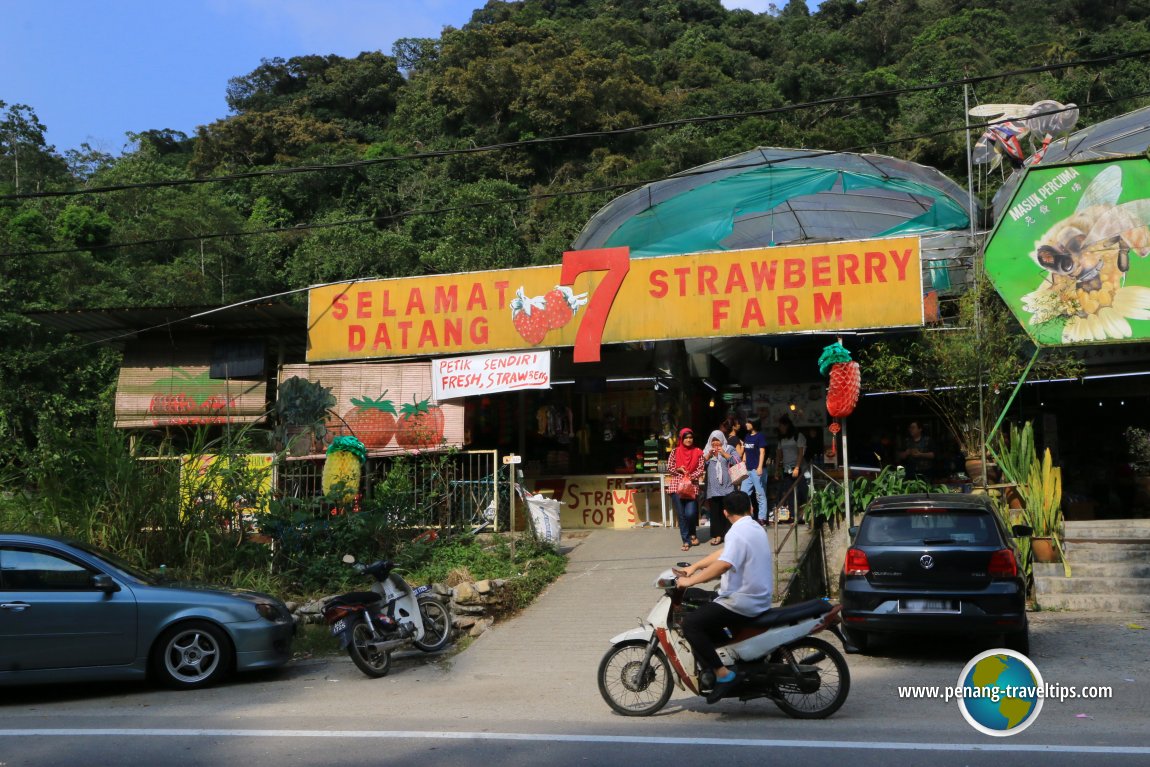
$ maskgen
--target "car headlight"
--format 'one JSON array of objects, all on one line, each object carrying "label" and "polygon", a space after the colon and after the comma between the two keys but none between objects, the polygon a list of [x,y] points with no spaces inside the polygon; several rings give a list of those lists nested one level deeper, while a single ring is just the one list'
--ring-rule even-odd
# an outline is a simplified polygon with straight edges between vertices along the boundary
[{"label": "car headlight", "polygon": [[257,602],[255,605],[258,614],[269,621],[276,622],[283,620],[283,613],[274,603],[266,602]]}]

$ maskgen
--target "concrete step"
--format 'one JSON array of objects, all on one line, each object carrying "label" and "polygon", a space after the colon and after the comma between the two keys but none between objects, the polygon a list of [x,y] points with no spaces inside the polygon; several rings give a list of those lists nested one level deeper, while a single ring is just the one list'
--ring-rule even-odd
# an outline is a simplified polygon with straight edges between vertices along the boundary
[{"label": "concrete step", "polygon": [[1049,593],[1039,595],[1037,601],[1042,609],[1124,612],[1137,613],[1150,612],[1150,595],[1142,594],[1133,595],[1127,594],[1122,595],[1070,594]]},{"label": "concrete step", "polygon": [[1108,543],[1096,541],[1068,540],[1063,543],[1067,557],[1072,565],[1079,563],[1115,563],[1119,562],[1136,563],[1150,562],[1150,543]]},{"label": "concrete step", "polygon": [[[1073,578],[1150,578],[1150,560],[1142,562],[1101,562],[1084,559],[1070,558],[1071,569]],[[1065,570],[1061,563],[1050,564],[1044,563],[1033,563],[1033,573],[1035,577],[1061,578],[1065,577]]]},{"label": "concrete step", "polygon": [[1076,575],[1070,578],[1062,577],[1035,577],[1035,590],[1040,595],[1049,593],[1091,595],[1102,597],[1110,595],[1144,595],[1150,598],[1150,579],[1134,577],[1080,577]]},{"label": "concrete step", "polygon": [[1143,542],[1150,543],[1150,520],[1138,519],[1120,519],[1122,520],[1069,521],[1065,523],[1064,537],[1069,540],[1108,540],[1118,542]]}]

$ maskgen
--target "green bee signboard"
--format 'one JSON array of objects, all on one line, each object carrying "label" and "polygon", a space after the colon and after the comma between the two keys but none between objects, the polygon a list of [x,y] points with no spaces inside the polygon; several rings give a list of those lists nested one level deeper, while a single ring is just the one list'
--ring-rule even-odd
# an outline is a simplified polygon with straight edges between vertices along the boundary
[{"label": "green bee signboard", "polygon": [[1001,217],[986,248],[985,269],[994,286],[1031,337],[1040,345],[1075,345],[1150,340],[1150,161],[1141,157],[1055,166],[1031,166]]}]

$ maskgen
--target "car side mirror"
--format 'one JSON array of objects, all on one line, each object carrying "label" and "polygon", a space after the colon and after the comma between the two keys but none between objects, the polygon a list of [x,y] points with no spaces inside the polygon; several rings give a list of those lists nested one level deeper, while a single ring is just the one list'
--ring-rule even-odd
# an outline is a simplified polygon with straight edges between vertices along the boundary
[{"label": "car side mirror", "polygon": [[91,576],[91,586],[95,589],[102,591],[108,594],[120,591],[121,587],[109,575],[101,573]]},{"label": "car side mirror", "polygon": [[854,540],[859,530],[859,525],[853,525],[848,528],[848,533],[851,540]]},{"label": "car side mirror", "polygon": [[1030,537],[1033,533],[1032,527],[1028,525],[1019,524],[1011,526],[1013,536],[1017,538]]}]

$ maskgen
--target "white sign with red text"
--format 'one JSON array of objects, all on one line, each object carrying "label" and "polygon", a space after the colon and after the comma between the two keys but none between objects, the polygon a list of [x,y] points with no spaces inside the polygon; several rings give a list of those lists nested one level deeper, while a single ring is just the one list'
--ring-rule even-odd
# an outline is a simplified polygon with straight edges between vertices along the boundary
[{"label": "white sign with red text", "polygon": [[549,389],[551,382],[551,360],[550,351],[519,352],[438,359],[432,361],[432,377],[434,398],[440,400],[527,389]]}]

